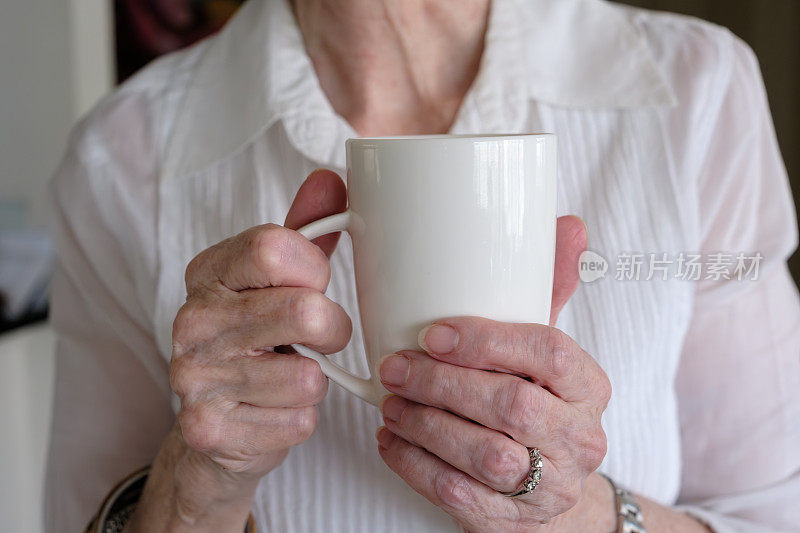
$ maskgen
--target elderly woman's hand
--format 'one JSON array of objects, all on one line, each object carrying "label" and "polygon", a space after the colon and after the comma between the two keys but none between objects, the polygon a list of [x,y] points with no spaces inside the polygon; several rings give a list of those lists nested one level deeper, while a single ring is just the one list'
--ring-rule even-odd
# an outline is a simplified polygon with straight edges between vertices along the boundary
[{"label": "elderly woman's hand", "polygon": [[[608,378],[597,362],[561,330],[545,325],[503,323],[476,317],[459,317],[440,321],[420,332],[420,346],[427,352],[403,351],[385,358],[380,367],[381,381],[392,394],[383,401],[382,410],[386,426],[378,430],[379,454],[410,486],[451,515],[470,531],[528,531],[571,509],[580,499],[585,479],[599,466],[606,452],[606,440],[600,419],[612,393]],[[552,322],[577,285],[577,257],[585,246],[585,231],[581,222],[573,217],[559,219],[558,246]],[[534,492],[514,499],[500,493],[516,490],[528,474],[530,463],[528,448],[538,447],[543,457],[543,478]]]},{"label": "elderly woman's hand", "polygon": [[259,479],[282,462],[291,447],[311,437],[317,425],[317,404],[327,395],[328,381],[315,361],[277,347],[300,342],[326,353],[338,352],[350,341],[351,321],[343,309],[323,295],[330,278],[329,256],[339,235],[328,235],[311,242],[292,229],[346,208],[345,184],[331,171],[316,171],[302,185],[283,226],[268,224],[252,228],[205,250],[192,260],[186,271],[187,300],[174,319],[170,383],[181,400],[178,423],[164,443],[154,465],[142,500],[129,531],[172,531],[189,524],[192,531],[241,531]]},{"label": "elderly woman's hand", "polygon": [[[293,353],[276,353],[275,347],[301,342],[325,353],[339,351],[348,343],[352,328],[344,309],[323,295],[331,276],[328,258],[336,243],[337,235],[325,236],[313,243],[292,229],[274,224],[253,227],[200,253],[186,268],[187,300],[176,316],[173,328],[173,353],[170,372],[172,388],[182,401],[178,418],[185,443],[227,470],[262,475],[280,462],[290,447],[308,439],[316,427],[316,406],[327,394],[327,380],[317,362]],[[344,183],[330,171],[316,171],[304,182],[287,217],[287,227],[297,227],[320,216],[320,212],[345,208]]]}]

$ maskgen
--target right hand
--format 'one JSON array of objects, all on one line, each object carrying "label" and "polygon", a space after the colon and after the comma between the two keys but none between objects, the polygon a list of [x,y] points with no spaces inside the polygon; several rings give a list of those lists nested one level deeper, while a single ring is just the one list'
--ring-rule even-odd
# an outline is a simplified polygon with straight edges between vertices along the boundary
[{"label": "right hand", "polygon": [[[173,350],[170,372],[171,387],[181,400],[177,427],[188,456],[175,469],[204,470],[204,474],[181,474],[188,491],[198,491],[197,480],[208,477],[208,469],[222,471],[227,481],[254,489],[258,479],[283,462],[290,448],[310,438],[317,424],[317,404],[326,396],[328,383],[317,362],[292,352],[286,345],[299,342],[325,354],[342,350],[349,342],[352,326],[346,311],[323,295],[330,278],[329,256],[334,250],[339,234],[326,235],[311,242],[292,229],[346,208],[346,191],[341,179],[334,172],[319,170],[310,175],[299,190],[283,226],[270,224],[254,227],[208,248],[192,260],[186,270],[187,300],[178,313],[173,324]],[[199,514],[208,502],[188,496]]]}]

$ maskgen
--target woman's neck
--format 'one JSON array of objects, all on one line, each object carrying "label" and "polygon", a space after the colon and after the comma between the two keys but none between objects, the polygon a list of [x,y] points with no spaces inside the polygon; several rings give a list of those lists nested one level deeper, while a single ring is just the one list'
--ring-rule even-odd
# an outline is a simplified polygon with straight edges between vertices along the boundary
[{"label": "woman's neck", "polygon": [[477,74],[488,20],[489,0],[294,0],[293,8],[309,54],[323,89],[335,111],[345,118],[359,134],[364,136],[430,133],[442,133],[449,130],[463,98]]}]

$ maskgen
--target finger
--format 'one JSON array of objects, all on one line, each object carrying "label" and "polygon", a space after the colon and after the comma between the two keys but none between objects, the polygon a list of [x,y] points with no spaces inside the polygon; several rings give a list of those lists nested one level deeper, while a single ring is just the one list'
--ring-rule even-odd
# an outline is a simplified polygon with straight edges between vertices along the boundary
[{"label": "finger", "polygon": [[473,423],[441,409],[409,401],[399,396],[392,395],[387,397],[380,406],[388,429],[405,440],[427,450],[446,462],[496,490],[507,492],[516,489],[525,478],[530,468],[530,462],[527,448],[502,433]]},{"label": "finger", "polygon": [[[527,477],[531,467],[528,449],[504,435],[476,425],[441,410],[407,402],[398,396],[390,396],[382,405],[400,416],[398,421],[393,421],[385,413],[384,418],[387,430],[409,443],[423,449],[494,490],[500,492],[516,492]],[[541,510],[557,508],[566,494],[564,486],[569,484],[554,463],[542,453],[542,473],[547,472],[547,476],[542,478],[534,494],[519,497],[516,501],[534,505]],[[432,416],[440,426],[426,421],[424,416]],[[402,412],[402,401],[408,404]]]},{"label": "finger", "polygon": [[406,441],[386,428],[380,428],[376,434],[379,454],[389,468],[398,474],[410,487],[450,515],[468,531],[518,531],[527,526],[531,529],[540,524],[544,514],[534,506],[521,510],[517,501],[502,494],[483,484],[427,451]]},{"label": "finger", "polygon": [[[285,226],[295,230],[307,224],[332,214],[343,212],[347,206],[346,186],[338,175],[332,171],[325,169],[318,169],[310,174],[301,186],[296,195],[285,221]],[[321,248],[328,257],[333,253],[341,233],[337,232],[314,239],[314,243]]]},{"label": "finger", "polygon": [[186,280],[187,292],[190,296],[201,290],[221,287],[233,291],[279,286],[309,287],[323,293],[330,279],[330,268],[327,258],[320,248],[295,231],[273,224],[267,224],[251,228],[202,252],[189,263],[186,270]]},{"label": "finger", "polygon": [[257,355],[279,345],[301,343],[322,353],[333,353],[342,349],[347,345],[352,331],[351,321],[342,307],[314,289],[276,287],[265,290],[244,291],[223,299],[211,294],[189,300],[179,311],[173,324],[173,359],[189,359],[205,366],[212,360],[220,360],[247,355]]},{"label": "finger", "polygon": [[260,455],[285,449],[303,442],[308,439],[316,428],[318,414],[315,407],[286,408],[259,408],[244,404],[232,405],[207,403],[184,405],[178,415],[178,419],[184,439],[191,448],[214,457],[217,462],[228,462],[230,470],[245,470],[249,465],[241,464]]},{"label": "finger", "polygon": [[402,352],[384,359],[379,369],[381,381],[390,392],[412,401],[450,411],[482,425],[509,435],[518,442],[526,446],[536,446],[549,454],[558,454],[563,447],[564,428],[571,422],[573,408],[539,386],[510,374],[489,372],[442,363],[418,352]]},{"label": "finger", "polygon": [[578,268],[580,255],[587,247],[587,233],[585,223],[577,216],[568,215],[559,217],[557,221],[555,262],[551,310],[550,325],[554,325],[560,312],[569,299],[573,295],[579,284],[579,273]]},{"label": "finger", "polygon": [[324,399],[328,390],[328,378],[323,374],[319,364],[314,360],[295,354],[286,354],[268,353],[260,356],[236,358],[233,362],[233,397],[241,402],[260,407],[301,407],[317,405]]},{"label": "finger", "polygon": [[538,324],[520,324],[500,322],[478,317],[457,317],[440,321],[422,330],[419,336],[420,346],[433,357],[455,365],[487,370],[517,373],[528,376],[568,402],[592,401],[605,407],[611,394],[610,384],[605,373],[595,360],[567,335],[556,328]]},{"label": "finger", "polygon": [[180,372],[193,372],[189,377],[175,378],[175,382],[181,379],[194,379],[189,391],[186,386],[180,388],[180,397],[193,401],[209,401],[215,398],[223,398],[260,407],[303,407],[317,405],[327,395],[328,381],[318,363],[311,359],[295,354],[280,354],[273,352],[266,352],[262,354],[215,361],[195,367],[179,366]]}]

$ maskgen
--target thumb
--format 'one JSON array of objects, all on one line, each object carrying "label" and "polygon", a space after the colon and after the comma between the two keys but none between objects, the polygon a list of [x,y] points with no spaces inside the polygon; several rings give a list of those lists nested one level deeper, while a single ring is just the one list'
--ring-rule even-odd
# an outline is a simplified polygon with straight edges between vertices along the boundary
[{"label": "thumb", "polygon": [[[343,212],[347,206],[346,188],[344,182],[335,172],[325,169],[319,169],[312,172],[303,183],[297,193],[286,217],[284,226],[296,230],[309,223],[330,215]],[[325,253],[329,258],[336,246],[341,233],[325,235],[313,240]]]},{"label": "thumb", "polygon": [[550,324],[554,325],[561,310],[578,287],[579,281],[578,267],[580,254],[587,248],[587,233],[585,224],[579,217],[571,215],[558,217],[556,232],[556,244],[554,278],[551,311]]}]

